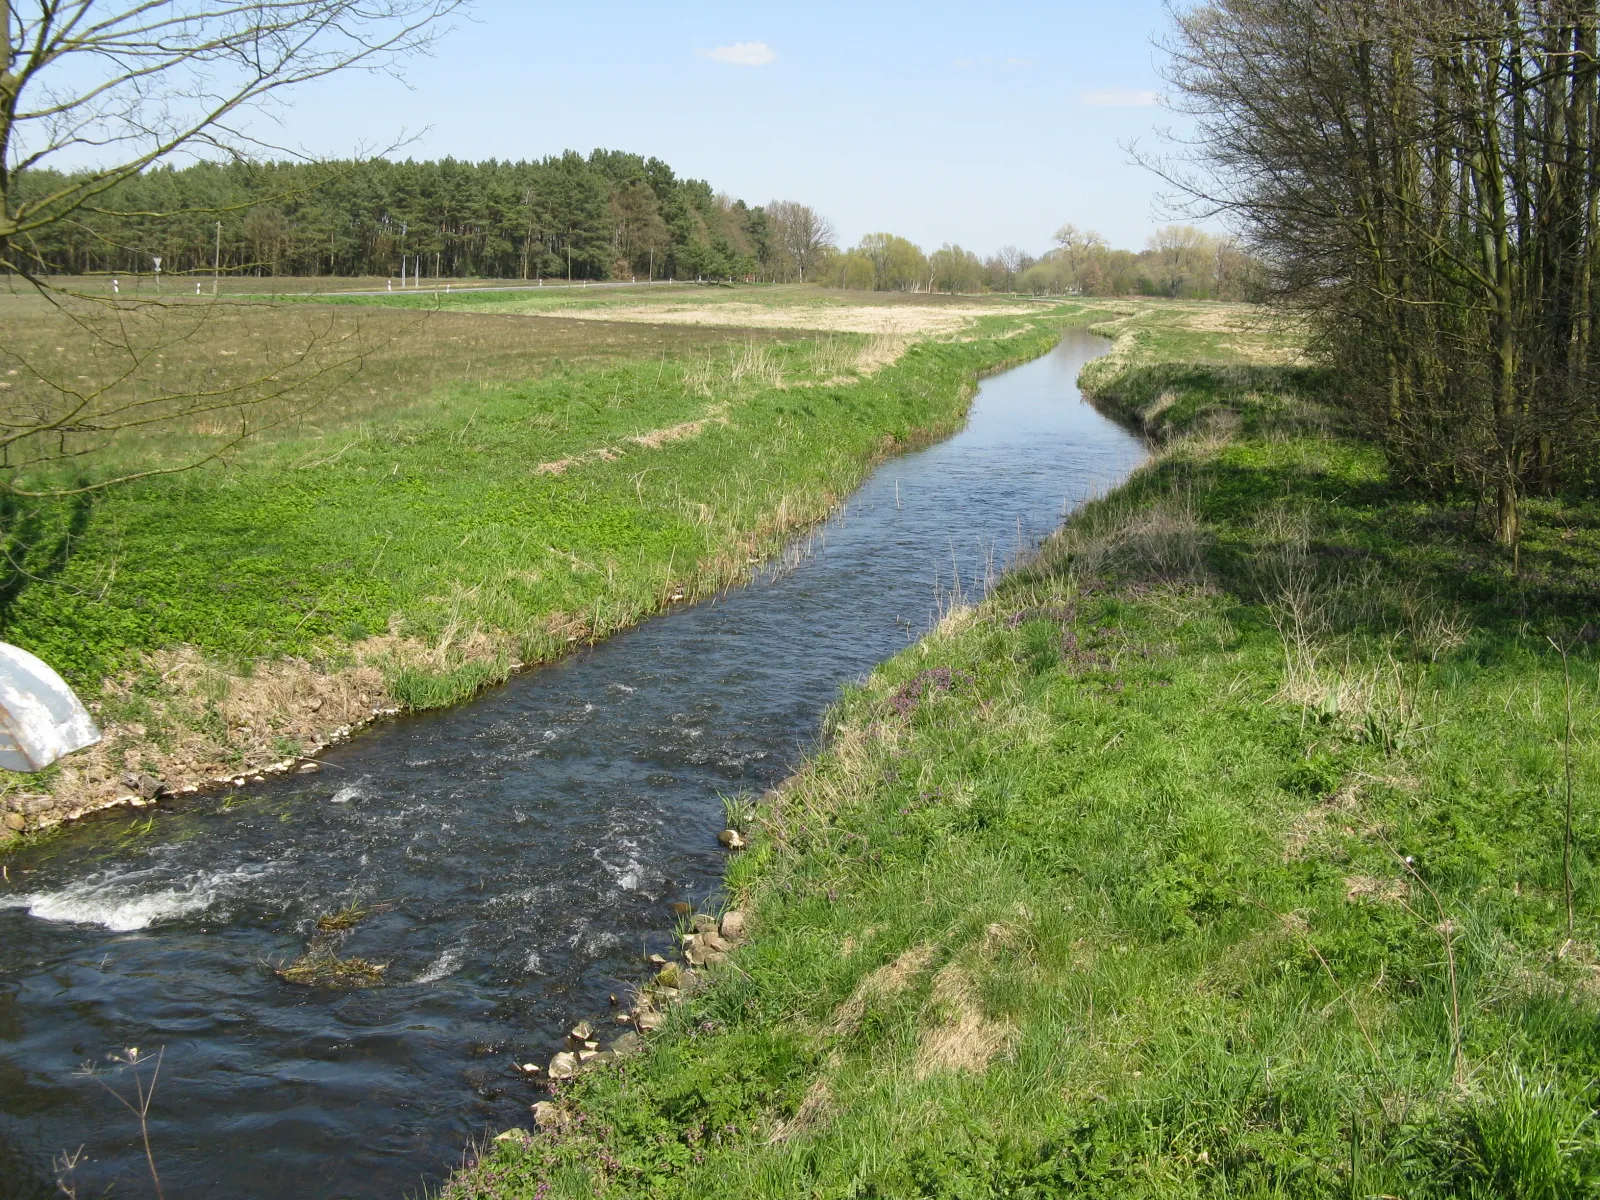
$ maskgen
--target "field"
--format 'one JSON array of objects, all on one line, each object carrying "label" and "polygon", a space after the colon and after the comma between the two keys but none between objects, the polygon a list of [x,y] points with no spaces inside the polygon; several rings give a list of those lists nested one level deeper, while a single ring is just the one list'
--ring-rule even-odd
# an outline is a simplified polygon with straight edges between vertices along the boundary
[{"label": "field", "polygon": [[[105,744],[5,793],[12,824],[32,827],[130,794],[125,776],[148,775],[173,790],[284,765],[384,711],[452,703],[513,670],[741,580],[792,531],[823,517],[879,457],[954,428],[977,373],[1045,350],[1069,308],[962,300],[934,326],[904,324],[892,334],[841,332],[816,317],[853,307],[810,289],[682,289],[593,291],[580,320],[524,300],[516,312],[484,297],[374,297],[330,303],[251,297],[126,314],[144,351],[138,376],[123,382],[126,355],[92,352],[67,317],[24,297],[0,297],[10,357],[7,401],[26,401],[30,365],[85,390],[245,388],[256,433],[212,464],[74,500],[13,504],[7,518],[9,568],[0,587],[0,635],[52,662],[99,711]],[[91,463],[106,475],[188,462],[231,440],[230,411],[136,429]],[[639,319],[649,303],[720,305],[730,297],[779,315],[767,328]],[[30,473],[28,482],[73,482],[72,465]]]},{"label": "field", "polygon": [[1149,431],[1163,452],[1126,486],[1077,515],[1036,561],[845,695],[828,721],[828,746],[774,794],[729,802],[752,847],[731,866],[726,896],[754,931],[726,965],[704,969],[643,1057],[561,1084],[533,1136],[494,1144],[445,1191],[453,1200],[549,1197],[1581,1197],[1600,1191],[1600,1132],[1593,1119],[1600,1051],[1596,804],[1600,506],[1537,500],[1518,564],[1496,551],[1474,497],[1435,501],[1391,487],[1378,452],[1343,430],[1320,401],[1327,378],[1299,361],[1291,335],[1217,307],[1124,307],[1103,314],[1117,350],[1084,373],[1101,405]]}]

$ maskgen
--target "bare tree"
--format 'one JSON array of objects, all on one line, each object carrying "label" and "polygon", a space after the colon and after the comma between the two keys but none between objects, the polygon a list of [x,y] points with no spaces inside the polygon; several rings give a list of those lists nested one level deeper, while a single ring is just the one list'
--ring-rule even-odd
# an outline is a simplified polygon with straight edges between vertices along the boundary
[{"label": "bare tree", "polygon": [[1179,105],[1194,119],[1193,153],[1161,168],[1202,210],[1231,214],[1272,269],[1275,294],[1307,315],[1318,349],[1345,374],[1341,394],[1384,445],[1397,478],[1441,492],[1464,487],[1492,496],[1496,539],[1514,550],[1520,535],[1522,498],[1526,493],[1600,483],[1600,373],[1593,331],[1600,304],[1594,284],[1600,253],[1600,7],[1592,0],[1216,0],[1179,14],[1170,49]]},{"label": "bare tree", "polygon": [[1032,265],[1033,258],[1012,244],[1001,248],[995,256],[1004,274],[1006,292],[1015,291],[1015,278]]},{"label": "bare tree", "polygon": [[1169,297],[1177,299],[1185,285],[1208,273],[1215,254],[1215,239],[1200,229],[1189,225],[1167,225],[1148,238],[1148,248],[1152,254],[1158,283]]},{"label": "bare tree", "polygon": [[[0,331],[0,356],[10,375],[0,396],[0,490],[31,496],[82,491],[141,476],[188,469],[259,431],[251,412],[270,408],[278,421],[296,408],[284,400],[312,379],[355,362],[359,355],[313,353],[310,342],[287,352],[283,366],[236,379],[214,371],[201,387],[167,387],[148,370],[164,349],[202,335],[211,318],[194,303],[60,285],[39,245],[43,234],[100,213],[157,220],[175,213],[118,211],[118,186],[153,166],[181,157],[247,157],[272,149],[254,134],[251,122],[286,89],[348,69],[386,70],[430,45],[439,21],[466,0],[0,0],[0,273],[21,279],[80,343],[79,359],[93,359],[100,369],[88,373],[50,361],[33,345]],[[85,462],[130,432],[225,412],[233,413],[228,432],[181,462],[116,470],[99,478],[44,482],[52,465]],[[270,220],[256,222],[265,242],[271,242]]]},{"label": "bare tree", "polygon": [[1057,230],[1052,239],[1056,244],[1067,261],[1071,280],[1074,286],[1082,287],[1088,263],[1096,253],[1104,251],[1107,247],[1106,239],[1095,230],[1080,229],[1072,223],[1067,223]]},{"label": "bare tree", "polygon": [[765,210],[775,230],[777,242],[794,267],[801,282],[805,279],[832,249],[836,235],[833,223],[808,206],[793,201],[772,201]]}]

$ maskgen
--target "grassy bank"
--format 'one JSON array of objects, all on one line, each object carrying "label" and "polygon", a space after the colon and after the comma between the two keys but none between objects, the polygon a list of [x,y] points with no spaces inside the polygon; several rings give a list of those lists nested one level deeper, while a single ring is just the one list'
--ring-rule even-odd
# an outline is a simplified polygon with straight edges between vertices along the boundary
[{"label": "grassy bank", "polygon": [[[98,706],[108,741],[41,778],[14,783],[8,801],[32,823],[127,792],[125,773],[147,773],[176,789],[219,773],[246,775],[305,751],[382,709],[444,705],[531,663],[737,581],[790,532],[824,516],[878,458],[950,430],[961,420],[976,374],[1048,349],[1062,319],[1006,312],[966,320],[961,337],[914,341],[786,328],[769,332],[442,311],[429,314],[338,308],[328,320],[348,321],[378,348],[325,405],[217,468],[148,481],[84,501],[9,512],[11,570],[0,589],[0,635],[47,659]],[[207,355],[273,355],[261,331],[288,344],[325,306],[297,305],[208,316],[207,335],[172,351],[169,372],[204,375]],[[149,458],[183,453],[187,431],[175,428],[135,449]]]},{"label": "grassy bank", "polygon": [[1600,1188],[1600,1133],[1592,1119],[1600,1052],[1595,790],[1600,506],[1539,501],[1517,571],[1488,542],[1485,513],[1396,491],[1372,448],[1342,435],[1316,401],[1328,379],[1297,365],[1279,335],[1220,337],[1181,309],[1123,312],[1116,356],[1087,374],[1101,403],[1151,430],[1164,452],[1122,490],[1080,512],[1033,567],[850,690],[830,718],[827,748],[749,817],[752,848],[732,863],[727,889],[755,932],[726,966],[708,968],[646,1055],[565,1084],[532,1141],[500,1143],[446,1190],[455,1200],[569,1196],[940,1197],[1586,1196]]}]

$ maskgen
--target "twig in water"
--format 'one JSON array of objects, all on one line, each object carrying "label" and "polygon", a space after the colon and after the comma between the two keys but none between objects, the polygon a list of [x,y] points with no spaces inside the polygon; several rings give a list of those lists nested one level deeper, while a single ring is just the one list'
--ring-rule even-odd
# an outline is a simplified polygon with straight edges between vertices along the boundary
[{"label": "twig in water", "polygon": [[90,1067],[84,1071],[136,1117],[139,1123],[142,1141],[157,1200],[165,1200],[149,1139],[148,1116],[155,1092],[164,1055],[164,1047],[157,1052],[153,1072],[147,1089],[139,1069],[149,1056],[141,1056],[139,1048],[129,1048],[123,1056],[112,1056],[112,1061],[132,1066],[137,1104],[131,1101]]}]

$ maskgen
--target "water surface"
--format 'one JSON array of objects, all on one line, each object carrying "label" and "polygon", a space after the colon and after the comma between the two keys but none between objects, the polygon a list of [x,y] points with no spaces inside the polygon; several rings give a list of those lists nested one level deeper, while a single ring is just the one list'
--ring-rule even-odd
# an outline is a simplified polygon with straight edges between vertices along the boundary
[{"label": "water surface", "polygon": [[[714,894],[723,867],[721,795],[765,789],[785,777],[812,742],[837,691],[920,634],[957,591],[970,596],[1086,496],[1118,481],[1143,458],[1139,442],[1082,402],[1073,379],[1105,342],[1075,331],[1050,355],[984,382],[966,428],[946,442],[881,466],[791,567],[716,601],[672,612],[452,710],[390,721],[327,755],[324,773],[82,823],[40,847],[8,856],[9,882],[0,884],[0,1196],[54,1196],[53,1158],[82,1146],[78,1194],[151,1195],[136,1123],[81,1065],[133,1047],[166,1056],[151,1116],[152,1144],[168,1197],[396,1197],[442,1181],[472,1137],[527,1122],[533,1089],[510,1071],[512,1061],[549,1060],[566,1026],[600,1013],[641,974],[644,954],[670,951],[673,903]],[[358,900],[390,903],[351,935],[341,952],[389,962],[388,986],[350,993],[291,986],[271,971],[303,950],[317,917]],[[131,1089],[126,1069],[104,1082]]]}]

